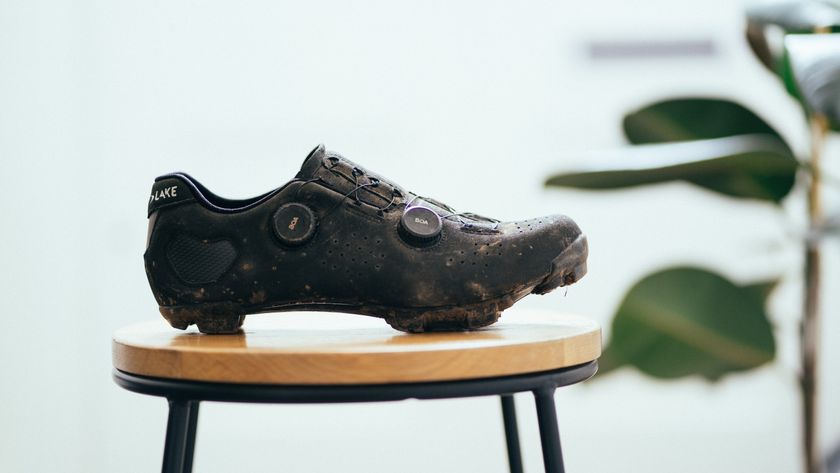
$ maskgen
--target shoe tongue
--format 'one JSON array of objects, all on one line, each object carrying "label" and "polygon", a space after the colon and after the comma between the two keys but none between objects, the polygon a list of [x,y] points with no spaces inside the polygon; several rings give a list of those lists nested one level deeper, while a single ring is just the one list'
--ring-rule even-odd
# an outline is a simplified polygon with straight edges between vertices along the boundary
[{"label": "shoe tongue", "polygon": [[[334,181],[335,175],[329,171],[333,168],[342,171],[348,176],[354,169],[363,170],[363,174],[376,177],[382,180],[382,178],[373,173],[370,173],[357,164],[333,151],[327,151],[324,145],[320,144],[310,152],[303,162],[295,178],[306,180],[320,177],[328,182]],[[330,163],[324,163],[328,160],[332,160]],[[366,182],[363,178],[360,182]]]},{"label": "shoe tongue", "polygon": [[[295,178],[301,180],[310,180],[317,179],[324,185],[341,194],[353,193],[358,187],[363,186],[364,190],[353,194],[357,197],[362,201],[379,208],[387,207],[395,203],[393,191],[397,190],[397,196],[401,202],[407,193],[402,189],[378,175],[370,172],[353,162],[333,152],[328,152],[322,143],[311,151],[302,164],[300,169]],[[370,185],[375,181],[380,181],[374,186]]]},{"label": "shoe tongue", "polygon": [[[381,182],[378,187],[366,187],[367,191],[357,194],[361,200],[378,208],[387,208],[396,203],[401,203],[410,200],[434,209],[441,215],[451,214],[455,211],[444,204],[433,199],[420,197],[381,177],[364,169],[353,162],[332,152],[327,152],[324,145],[320,144],[310,152],[303,162],[295,179],[308,180],[318,178],[323,184],[342,194],[350,193],[360,184],[371,183],[371,177]],[[464,213],[463,219],[475,221],[498,222],[497,220],[472,214]],[[354,179],[349,178],[357,171],[362,171]],[[394,200],[393,190],[396,190],[398,199]],[[329,164],[324,164],[327,159],[334,160]]]},{"label": "shoe tongue", "polygon": [[325,145],[320,144],[310,152],[303,162],[299,171],[296,176],[297,179],[311,179],[316,177],[318,171],[321,167],[326,154]]}]

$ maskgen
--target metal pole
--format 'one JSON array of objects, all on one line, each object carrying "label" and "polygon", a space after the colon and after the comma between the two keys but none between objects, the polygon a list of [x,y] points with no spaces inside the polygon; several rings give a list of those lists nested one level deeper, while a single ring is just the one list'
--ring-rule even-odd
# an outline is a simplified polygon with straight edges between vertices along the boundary
[{"label": "metal pole", "polygon": [[195,428],[197,424],[198,402],[178,399],[168,399],[169,411],[162,468],[162,473],[189,473],[192,465],[192,457],[195,438]]},{"label": "metal pole", "polygon": [[185,447],[184,462],[182,470],[183,473],[191,473],[192,469],[197,427],[200,401],[191,401],[190,403],[188,425],[187,435]]},{"label": "metal pole", "polygon": [[514,398],[512,394],[500,396],[502,408],[506,438],[509,466],[511,473],[522,473],[523,471],[517,422]]},{"label": "metal pole", "polygon": [[538,390],[533,391],[535,397],[542,449],[544,463],[546,473],[564,473],[564,468],[554,398],[555,386],[536,389]]}]

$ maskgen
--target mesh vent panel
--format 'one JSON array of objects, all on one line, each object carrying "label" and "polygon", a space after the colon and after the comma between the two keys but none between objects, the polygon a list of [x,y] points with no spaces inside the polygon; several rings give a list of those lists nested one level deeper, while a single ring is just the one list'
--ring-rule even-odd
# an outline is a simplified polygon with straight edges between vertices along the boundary
[{"label": "mesh vent panel", "polygon": [[200,284],[214,282],[228,270],[236,258],[237,253],[232,243],[228,240],[206,241],[183,235],[179,235],[171,241],[167,249],[167,256],[176,274],[180,279],[189,284]]}]

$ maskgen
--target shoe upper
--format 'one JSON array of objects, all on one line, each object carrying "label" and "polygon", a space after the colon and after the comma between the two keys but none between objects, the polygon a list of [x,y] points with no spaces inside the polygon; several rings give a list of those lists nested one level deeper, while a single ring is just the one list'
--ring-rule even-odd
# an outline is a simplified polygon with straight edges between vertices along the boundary
[{"label": "shoe upper", "polygon": [[218,197],[187,174],[175,173],[159,177],[153,186],[149,204],[149,237],[144,257],[147,275],[158,304],[165,307],[229,301],[254,309],[327,304],[336,306],[429,307],[454,306],[484,301],[537,285],[551,274],[552,261],[582,233],[570,218],[558,215],[508,223],[466,212],[457,212],[441,202],[411,192],[319,145],[308,155],[296,177],[281,187],[253,199],[233,200]]}]

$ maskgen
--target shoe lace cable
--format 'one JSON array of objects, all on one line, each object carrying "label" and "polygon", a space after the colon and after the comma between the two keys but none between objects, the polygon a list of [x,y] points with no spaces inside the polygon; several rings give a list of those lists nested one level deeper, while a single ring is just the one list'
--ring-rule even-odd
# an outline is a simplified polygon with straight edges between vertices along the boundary
[{"label": "shoe lace cable", "polygon": [[414,195],[406,204],[406,208],[410,207],[415,200],[422,200],[428,202],[449,212],[447,215],[440,215],[441,219],[457,218],[462,225],[469,224],[462,217],[466,217],[472,220],[481,221],[485,221],[489,223],[499,223],[499,220],[483,216],[470,212],[458,212],[451,207],[435,199],[418,195]]},{"label": "shoe lace cable", "polygon": [[[353,188],[341,196],[343,197],[324,215],[329,215],[334,211],[347,199],[351,197],[357,205],[367,204],[375,208],[380,216],[394,207],[397,202],[397,198],[404,198],[402,192],[395,186],[387,184],[391,191],[391,197],[387,204],[380,207],[363,200],[358,193],[363,190],[367,190],[380,197],[382,196],[369,190],[369,188],[378,188],[383,181],[370,175],[368,183],[360,183],[358,177],[365,175],[364,170],[354,166],[351,173],[352,180],[343,173],[333,169],[341,159],[334,156],[329,156],[324,161],[324,167],[332,173],[353,183]],[[405,208],[409,208],[415,200],[423,200],[450,213],[439,216],[443,219],[457,218],[459,223],[463,225],[469,224],[462,217],[477,221],[485,221],[491,223],[499,223],[499,220],[483,216],[470,212],[458,212],[450,206],[435,199],[414,194],[412,198],[405,203]],[[325,182],[319,176],[305,181],[301,188],[305,185],[312,182]],[[327,165],[328,160],[333,165]]]},{"label": "shoe lace cable", "polygon": [[[354,166],[352,173],[353,179],[352,178],[353,187],[350,191],[346,192],[336,204],[326,212],[325,216],[329,215],[337,209],[348,198],[352,197],[356,205],[367,204],[375,208],[380,216],[394,206],[398,197],[403,197],[401,192],[393,186],[389,186],[391,191],[391,197],[387,204],[381,207],[373,204],[362,199],[359,194],[360,190],[379,187],[381,180],[374,177],[369,177],[369,182],[365,183],[360,183],[357,177],[364,175],[364,171]],[[321,177],[315,177],[304,181],[302,185],[298,188],[298,193],[307,184],[315,182],[326,183]],[[327,166],[325,163],[325,167],[334,174],[345,179],[349,179],[343,174],[332,169],[333,166]],[[338,160],[333,157],[328,157],[328,161],[333,159]],[[382,197],[381,195],[374,193],[377,196]]]}]

